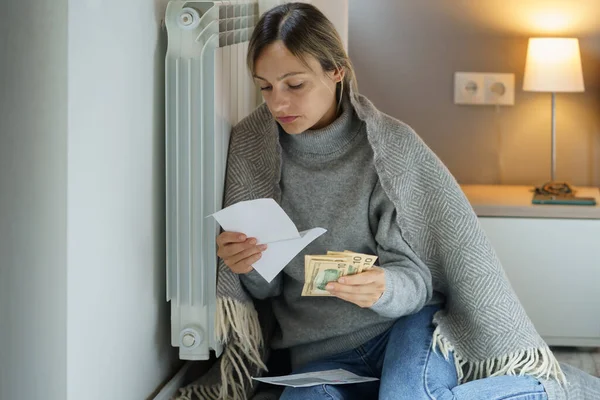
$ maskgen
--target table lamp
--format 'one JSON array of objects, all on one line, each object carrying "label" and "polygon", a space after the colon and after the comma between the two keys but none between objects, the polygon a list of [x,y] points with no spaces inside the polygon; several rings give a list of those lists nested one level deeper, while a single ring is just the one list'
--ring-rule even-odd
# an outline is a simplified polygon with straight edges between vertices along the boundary
[{"label": "table lamp", "polygon": [[556,92],[584,92],[584,84],[578,38],[529,38],[523,85],[523,91],[546,92],[551,92],[551,180],[540,188],[536,188],[537,194],[558,195],[572,195],[572,188],[566,183],[556,182],[556,117],[555,113],[556,103]]}]

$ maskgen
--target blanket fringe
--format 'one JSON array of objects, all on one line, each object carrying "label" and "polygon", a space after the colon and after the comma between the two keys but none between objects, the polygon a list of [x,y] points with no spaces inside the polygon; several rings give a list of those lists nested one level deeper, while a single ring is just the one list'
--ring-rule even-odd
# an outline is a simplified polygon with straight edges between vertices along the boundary
[{"label": "blanket fringe", "polygon": [[235,344],[243,346],[241,349],[243,355],[260,368],[265,370],[267,369],[260,354],[260,349],[264,344],[262,333],[257,313],[252,304],[240,302],[229,298],[217,298],[216,323],[216,337],[222,344],[227,344],[232,337],[236,337]]},{"label": "blanket fringe", "polygon": [[441,333],[439,325],[434,331],[432,347],[434,351],[440,350],[445,359],[448,360],[450,351],[454,353],[454,361],[460,384],[461,383],[488,377],[507,375],[531,375],[538,379],[554,379],[561,385],[567,383],[566,378],[561,368],[559,363],[548,346],[523,350],[496,358],[475,362],[468,361],[456,353],[455,349],[452,345]]},{"label": "blanket fringe", "polygon": [[252,375],[244,361],[244,358],[263,370],[268,370],[260,354],[260,348],[264,345],[262,333],[257,313],[252,304],[244,303],[228,298],[217,298],[216,322],[216,337],[221,343],[226,344],[220,363],[220,375],[222,384],[208,387],[200,384],[192,384],[180,389],[180,394],[172,400],[217,400],[221,399],[246,400],[246,380],[252,385]]},{"label": "blanket fringe", "polygon": [[170,400],[219,400],[220,386],[217,385],[210,387],[195,385],[179,389],[179,394]]}]

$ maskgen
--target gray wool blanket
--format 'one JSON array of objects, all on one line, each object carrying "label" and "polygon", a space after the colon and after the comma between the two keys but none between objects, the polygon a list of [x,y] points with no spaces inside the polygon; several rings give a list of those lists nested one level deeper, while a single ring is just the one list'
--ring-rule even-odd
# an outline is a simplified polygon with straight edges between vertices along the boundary
[{"label": "gray wool blanket", "polygon": [[[364,96],[352,95],[352,102],[360,119],[366,122],[368,140],[374,151],[374,163],[382,186],[397,209],[397,222],[406,241],[432,273],[434,289],[446,295],[446,307],[435,315],[434,347],[445,355],[454,351],[456,368],[461,383],[485,377],[509,374],[529,374],[542,380],[551,400],[575,399],[580,400],[600,400],[600,380],[568,366],[562,368],[547,345],[538,334],[516,296],[494,251],[468,201],[454,178],[443,164],[409,126],[379,111]],[[217,335],[225,345],[224,352],[207,374],[180,390],[177,400],[208,399],[248,399],[254,395],[255,387],[249,377],[263,374],[269,352],[269,340],[275,324],[268,303],[254,301],[244,290],[237,276],[219,259],[217,291]],[[279,143],[277,125],[264,103],[234,128],[231,135],[225,184],[224,207],[246,200],[262,198],[280,199],[281,149]]]}]

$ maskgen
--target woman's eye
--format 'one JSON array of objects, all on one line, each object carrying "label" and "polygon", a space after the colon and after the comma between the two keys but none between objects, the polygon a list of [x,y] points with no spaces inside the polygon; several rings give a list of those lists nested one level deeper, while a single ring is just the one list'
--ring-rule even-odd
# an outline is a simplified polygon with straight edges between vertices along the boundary
[{"label": "woman's eye", "polygon": [[[303,87],[304,83],[301,83],[297,85],[289,85],[287,86],[291,89],[301,89],[299,88]],[[265,87],[260,87],[260,90],[263,91],[268,91],[272,90],[272,86],[263,86]]]}]

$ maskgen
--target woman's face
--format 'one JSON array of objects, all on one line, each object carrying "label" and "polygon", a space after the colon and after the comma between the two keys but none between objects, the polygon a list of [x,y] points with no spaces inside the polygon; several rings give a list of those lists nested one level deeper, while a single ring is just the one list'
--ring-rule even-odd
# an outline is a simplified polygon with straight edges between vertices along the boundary
[{"label": "woman's face", "polygon": [[277,41],[265,48],[257,59],[255,66],[255,81],[260,88],[264,99],[270,111],[287,133],[292,134],[298,134],[310,129],[318,129],[326,126],[335,120],[337,107],[336,98],[336,83],[341,81],[343,77],[341,70],[325,72],[318,61],[312,56],[307,56],[308,68],[287,49],[281,41]]}]

